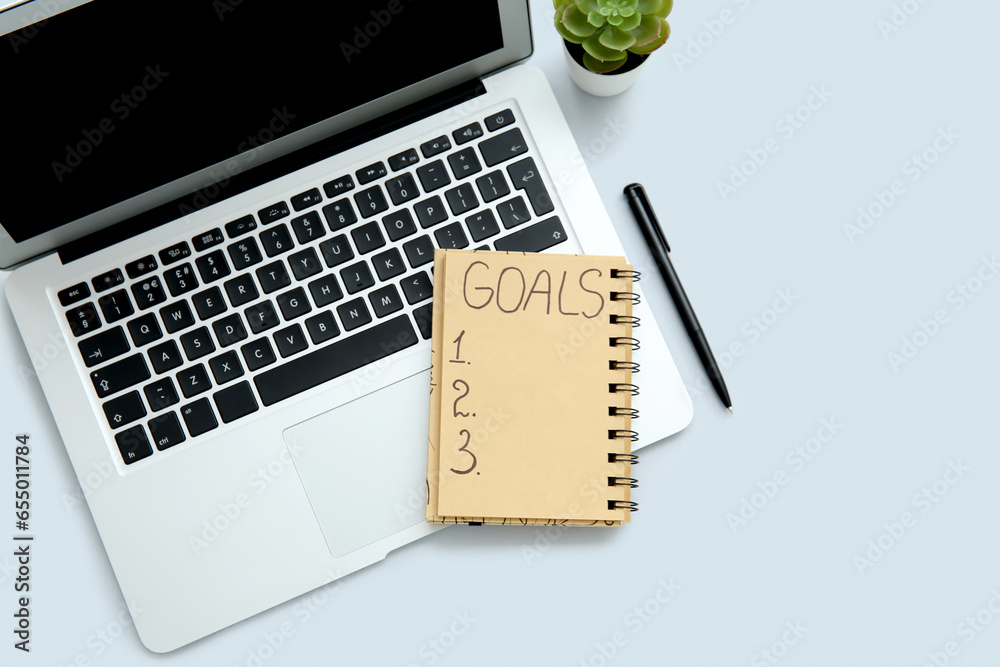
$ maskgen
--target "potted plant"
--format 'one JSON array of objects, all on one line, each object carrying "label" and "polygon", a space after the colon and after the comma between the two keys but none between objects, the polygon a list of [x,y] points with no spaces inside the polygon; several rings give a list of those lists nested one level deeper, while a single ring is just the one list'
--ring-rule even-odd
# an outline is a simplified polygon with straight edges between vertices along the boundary
[{"label": "potted plant", "polygon": [[639,69],[651,53],[664,44],[670,36],[670,27],[666,19],[672,8],[673,0],[553,0],[555,27],[563,39],[571,75],[575,83],[588,93],[599,96],[615,95],[625,91],[637,78]]}]

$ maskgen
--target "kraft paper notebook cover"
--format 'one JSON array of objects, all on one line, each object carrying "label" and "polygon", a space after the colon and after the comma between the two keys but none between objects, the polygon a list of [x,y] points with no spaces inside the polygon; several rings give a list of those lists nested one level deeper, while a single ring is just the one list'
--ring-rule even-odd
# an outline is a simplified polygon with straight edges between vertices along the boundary
[{"label": "kraft paper notebook cover", "polygon": [[636,507],[631,498],[634,430],[631,397],[637,390],[631,375],[639,370],[631,355],[638,346],[631,329],[639,324],[632,316],[634,272],[622,257],[439,250],[435,251],[431,395],[427,489],[427,521],[439,523],[618,525],[629,520]]}]

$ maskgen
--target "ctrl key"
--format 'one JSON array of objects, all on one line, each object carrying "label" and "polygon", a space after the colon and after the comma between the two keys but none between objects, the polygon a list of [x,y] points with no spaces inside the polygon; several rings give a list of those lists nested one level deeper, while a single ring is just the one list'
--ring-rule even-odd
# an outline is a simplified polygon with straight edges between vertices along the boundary
[{"label": "ctrl key", "polygon": [[143,427],[139,425],[125,430],[116,435],[115,439],[124,462],[127,466],[128,465],[152,455],[152,449]]},{"label": "ctrl key", "polygon": [[170,412],[149,420],[148,425],[154,443],[158,450],[162,451],[180,443],[186,439],[178,419],[175,413]]}]

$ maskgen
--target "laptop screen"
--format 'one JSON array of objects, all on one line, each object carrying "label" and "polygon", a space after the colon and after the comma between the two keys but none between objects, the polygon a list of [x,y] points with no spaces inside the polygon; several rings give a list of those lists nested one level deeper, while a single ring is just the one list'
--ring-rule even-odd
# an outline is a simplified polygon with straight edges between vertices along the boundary
[{"label": "laptop screen", "polygon": [[206,168],[503,47],[497,1],[382,0],[301,4],[263,0],[182,1],[152,5],[114,0],[98,0],[55,16],[28,29],[4,35],[0,50],[0,77],[7,102],[0,106],[0,126],[6,130],[0,164],[0,222],[14,241],[20,242]]}]

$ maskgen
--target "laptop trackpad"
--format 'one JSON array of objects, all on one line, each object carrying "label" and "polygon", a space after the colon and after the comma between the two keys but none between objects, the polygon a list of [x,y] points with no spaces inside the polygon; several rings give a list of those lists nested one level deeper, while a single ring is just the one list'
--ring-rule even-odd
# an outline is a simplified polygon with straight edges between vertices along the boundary
[{"label": "laptop trackpad", "polygon": [[285,430],[283,436],[333,557],[339,557],[425,520],[425,505],[430,373],[426,371],[415,375]]}]

